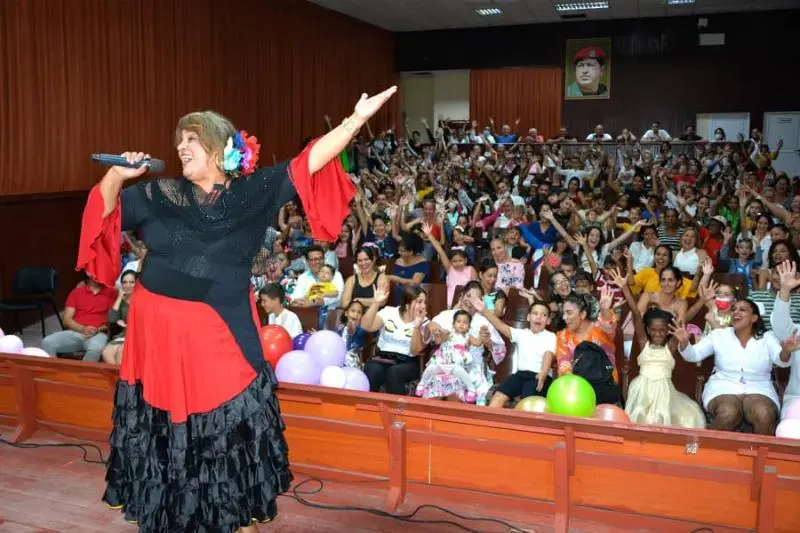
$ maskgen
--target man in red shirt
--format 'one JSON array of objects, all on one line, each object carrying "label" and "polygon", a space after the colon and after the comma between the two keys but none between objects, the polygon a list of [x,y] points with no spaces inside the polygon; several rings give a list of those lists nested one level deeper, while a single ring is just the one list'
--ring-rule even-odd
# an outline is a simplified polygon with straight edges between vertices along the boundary
[{"label": "man in red shirt", "polygon": [[83,360],[96,362],[100,361],[102,351],[108,340],[108,313],[114,303],[118,293],[114,288],[104,287],[89,278],[85,283],[78,286],[71,291],[66,301],[63,319],[65,330],[51,334],[44,338],[42,342],[42,347],[49,355],[54,356],[60,353],[71,353],[79,351],[86,351]]}]

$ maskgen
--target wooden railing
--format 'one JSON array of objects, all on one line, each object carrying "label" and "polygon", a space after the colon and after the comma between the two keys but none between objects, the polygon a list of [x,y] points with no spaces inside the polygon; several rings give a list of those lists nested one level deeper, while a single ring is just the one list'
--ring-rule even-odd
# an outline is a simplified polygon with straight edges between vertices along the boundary
[{"label": "wooden railing", "polygon": [[[555,531],[565,532],[572,518],[625,527],[661,531],[689,531],[706,525],[716,531],[800,531],[800,442],[746,434],[609,423],[588,419],[576,419],[397,396],[286,384],[278,390],[294,472],[332,479],[377,481],[386,484],[385,509],[396,510],[409,492],[445,497],[552,515]],[[116,366],[0,354],[0,423],[17,426],[12,439],[18,442],[30,438],[39,427],[82,438],[105,439],[110,431],[113,389],[117,376]]]}]

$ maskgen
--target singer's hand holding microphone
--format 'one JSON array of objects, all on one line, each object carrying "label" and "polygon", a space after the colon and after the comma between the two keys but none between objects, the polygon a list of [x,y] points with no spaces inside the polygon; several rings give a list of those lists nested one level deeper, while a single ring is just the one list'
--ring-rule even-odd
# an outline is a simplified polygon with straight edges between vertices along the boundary
[{"label": "singer's hand holding microphone", "polygon": [[149,171],[158,172],[163,172],[165,166],[162,160],[152,159],[150,155],[142,152],[125,152],[120,155],[102,154],[92,154],[92,160],[97,163],[112,166],[109,172],[113,172],[119,177],[126,180],[138,177]]}]

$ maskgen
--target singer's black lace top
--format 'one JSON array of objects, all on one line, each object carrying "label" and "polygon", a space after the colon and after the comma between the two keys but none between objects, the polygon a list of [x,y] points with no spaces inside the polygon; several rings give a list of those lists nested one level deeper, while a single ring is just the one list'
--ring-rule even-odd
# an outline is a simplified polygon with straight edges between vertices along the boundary
[{"label": "singer's black lace top", "polygon": [[265,365],[257,324],[253,319],[252,296],[250,285],[251,269],[268,227],[275,224],[279,208],[298,194],[316,239],[331,240],[339,233],[354,193],[354,186],[336,158],[311,177],[309,173],[309,156],[312,144],[294,159],[229,182],[227,187],[218,187],[207,194],[185,178],[147,180],[123,189],[120,200],[120,209],[107,217],[102,217],[103,199],[97,187],[91,192],[84,215],[77,266],[102,284],[113,287],[120,269],[120,231],[138,230],[149,251],[142,266],[140,284],[150,292],[171,298],[207,304],[225,321],[250,365],[258,372]]},{"label": "singer's black lace top", "polygon": [[214,308],[228,325],[249,362],[258,371],[264,364],[259,335],[252,321],[250,280],[251,266],[268,227],[275,224],[279,208],[295,196],[296,192],[289,174],[288,161],[270,168],[260,169],[249,176],[231,181],[228,187],[219,186],[208,194],[185,178],[148,180],[124,189],[121,196],[122,231],[138,230],[148,249],[140,277],[141,284],[152,292],[177,299],[204,302]]}]

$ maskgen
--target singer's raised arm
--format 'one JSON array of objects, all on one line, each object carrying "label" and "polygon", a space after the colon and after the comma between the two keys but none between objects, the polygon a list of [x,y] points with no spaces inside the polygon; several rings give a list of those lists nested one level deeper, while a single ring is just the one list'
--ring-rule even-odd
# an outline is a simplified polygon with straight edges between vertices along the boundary
[{"label": "singer's raised arm", "polygon": [[104,219],[114,211],[118,204],[120,192],[124,183],[125,178],[121,176],[112,168],[106,174],[99,184],[99,191],[102,197],[104,209],[102,215]]},{"label": "singer's raised arm", "polygon": [[142,196],[151,183],[143,183],[122,189],[124,183],[128,178],[115,168],[109,170],[100,182],[90,192],[84,209],[76,269],[83,270],[93,279],[104,286],[113,287],[118,276],[121,266],[121,239],[122,231],[136,230],[147,217],[148,207]]},{"label": "singer's raised arm", "polygon": [[360,129],[386,102],[396,91],[398,87],[394,86],[371,97],[364,93],[354,109],[354,113],[348,117],[338,126],[321,138],[314,146],[309,156],[309,172],[313,175],[328,163],[339,155],[343,150],[349,146],[350,142]]},{"label": "singer's raised arm", "polygon": [[[371,97],[364,93],[351,114],[340,126],[310,144],[294,159],[268,168],[256,169],[260,147],[256,139],[243,131],[237,132],[228,119],[214,112],[191,113],[178,120],[176,146],[183,169],[182,178],[148,180],[123,189],[124,181],[143,175],[148,170],[147,165],[132,168],[150,156],[141,152],[126,152],[122,155],[130,165],[113,166],[91,191],[84,211],[77,266],[100,284],[112,287],[118,277],[121,261],[121,232],[141,229],[144,241],[155,257],[179,257],[190,265],[199,251],[185,244],[207,242],[217,237],[230,248],[223,256],[232,264],[239,265],[256,255],[268,226],[274,224],[279,208],[297,194],[302,202],[315,239],[332,242],[337,238],[356,190],[338,157],[359,130],[397,90],[395,86]],[[175,227],[186,228],[179,238],[175,236]],[[169,239],[152,238],[152,243],[147,240],[154,235],[170,235]]]}]

